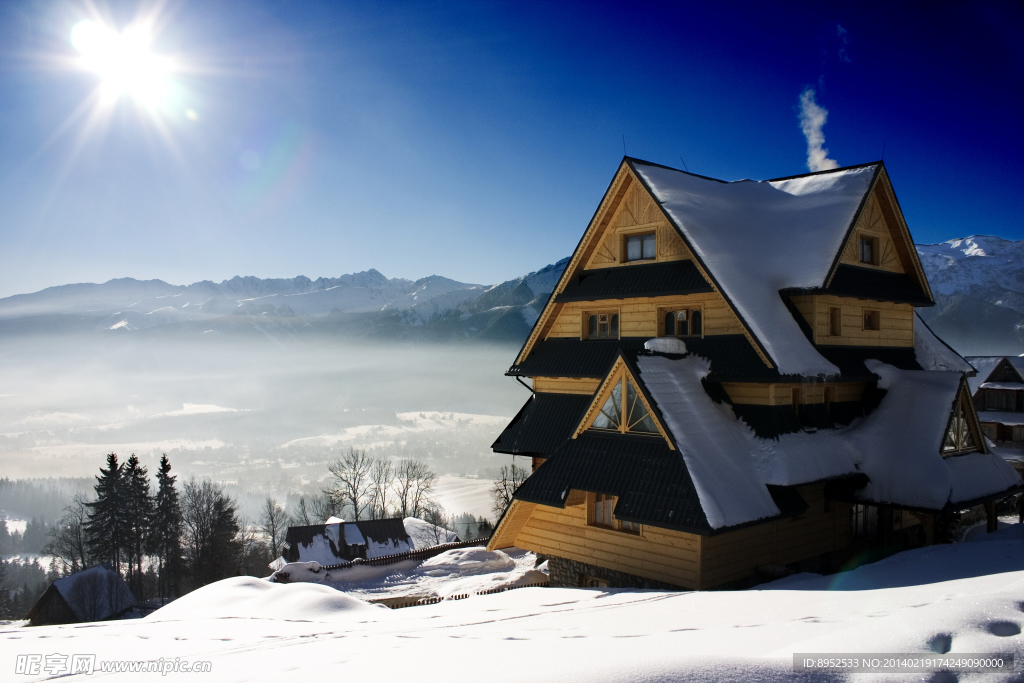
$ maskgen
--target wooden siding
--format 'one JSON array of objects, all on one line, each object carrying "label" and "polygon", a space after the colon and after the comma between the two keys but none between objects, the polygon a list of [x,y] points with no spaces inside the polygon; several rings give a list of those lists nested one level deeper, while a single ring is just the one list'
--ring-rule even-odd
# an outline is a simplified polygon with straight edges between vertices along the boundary
[{"label": "wooden siding", "polygon": [[533,379],[533,389],[538,392],[573,394],[592,395],[597,389],[601,382],[599,379],[585,379],[558,377],[538,377]]},{"label": "wooden siding", "polygon": [[659,328],[659,310],[703,307],[704,335],[745,334],[745,330],[731,308],[717,292],[678,296],[636,298],[591,302],[575,302],[562,305],[545,338],[566,337],[583,338],[583,314],[593,311],[618,310],[620,337],[657,337]]},{"label": "wooden siding", "polygon": [[563,509],[537,505],[515,540],[515,546],[538,553],[553,555],[687,588],[697,588],[699,581],[700,537],[692,534],[644,526],[639,535],[587,525],[587,513],[585,505],[567,506]]},{"label": "wooden siding", "polygon": [[[871,193],[842,252],[839,263],[897,273],[909,272],[902,261],[898,246],[901,241],[897,226],[890,227],[880,199],[885,199],[876,190]],[[875,239],[877,250],[877,264],[868,264],[860,261],[860,237],[870,237]],[[897,228],[894,234],[893,228]]]},{"label": "wooden siding", "polygon": [[[879,346],[913,347],[914,343],[914,307],[910,304],[874,301],[829,295],[802,295],[792,297],[792,301],[813,330],[813,343],[820,345]],[[829,308],[841,308],[842,335],[830,336]],[[865,310],[878,310],[880,318],[880,330],[863,330],[863,317]]]},{"label": "wooden siding", "polygon": [[516,545],[516,538],[530,518],[537,505],[517,500],[513,500],[508,510],[501,520],[497,529],[495,529],[487,546],[487,550],[492,550],[504,548]]},{"label": "wooden siding", "polygon": [[857,401],[861,399],[864,389],[864,383],[829,383],[825,382],[791,383],[721,383],[733,403],[742,404],[771,405],[792,405],[792,389],[800,389],[801,393],[800,397],[801,403],[811,404],[816,403],[824,403],[826,388],[834,390],[834,402]]},{"label": "wooden siding", "polygon": [[657,253],[653,262],[660,262],[692,258],[692,254],[674,228],[668,223],[660,207],[639,183],[633,183],[615,210],[601,233],[594,236],[595,247],[585,263],[584,269],[604,268],[627,265],[624,250],[625,237],[629,235],[654,233],[656,237]]},{"label": "wooden siding", "polygon": [[809,505],[807,512],[797,517],[763,524],[704,538],[701,549],[701,589],[711,588],[750,577],[759,566],[770,564],[786,565],[843,548],[849,544],[849,504],[830,502],[826,510],[823,483],[799,487],[799,491]]}]

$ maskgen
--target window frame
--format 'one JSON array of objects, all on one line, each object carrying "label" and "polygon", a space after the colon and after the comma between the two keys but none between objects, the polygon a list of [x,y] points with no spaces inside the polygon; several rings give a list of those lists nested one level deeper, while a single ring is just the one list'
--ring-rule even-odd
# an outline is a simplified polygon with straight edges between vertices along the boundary
[{"label": "window frame", "polygon": [[[622,235],[620,263],[634,263],[646,261],[656,261],[658,252],[657,247],[657,231],[646,231],[642,232],[632,233]],[[633,239],[640,239],[640,257],[633,259],[629,258],[629,242]],[[654,248],[654,256],[644,257],[644,244],[647,237],[653,238]]]},{"label": "window frame", "polygon": [[842,337],[842,307],[836,306],[829,306],[828,335],[830,337]]},{"label": "window frame", "polygon": [[[861,265],[868,265],[875,266],[879,265],[879,256],[878,251],[879,241],[877,237],[865,234],[860,234],[858,242],[858,260]],[[864,260],[866,244],[870,249],[870,260]]]},{"label": "window frame", "polygon": [[[706,322],[703,303],[670,307],[661,307],[657,309],[658,320],[656,325],[661,337],[674,337],[682,339],[691,338],[705,338]],[[670,314],[675,314],[681,311],[687,311],[687,328],[688,334],[683,335],[674,333],[670,334],[666,328],[665,321],[666,316]],[[694,313],[699,314],[701,323],[700,333],[696,334],[692,333],[692,321]]]},{"label": "window frame", "polygon": [[[940,448],[940,454],[943,458],[956,456],[976,452],[986,452],[983,439],[983,435],[980,429],[980,420],[976,423],[978,427],[978,434],[974,432],[972,426],[974,419],[971,414],[973,405],[969,400],[967,392],[961,387],[953,406],[950,417],[943,435],[943,439]],[[954,442],[953,447],[947,448],[946,444],[952,432]],[[974,444],[967,445],[964,438],[964,434],[969,434]]]},{"label": "window frame", "polygon": [[[613,495],[593,492],[588,492],[586,504],[587,512],[587,523],[588,527],[629,534],[638,536],[642,535],[642,525],[638,523],[625,521],[614,516],[614,509],[617,505],[618,497]],[[602,521],[598,521],[597,504],[605,505],[610,520],[607,524]]]},{"label": "window frame", "polygon": [[[581,340],[613,340],[621,338],[621,314],[618,308],[612,309],[603,309],[585,310],[581,311]],[[590,317],[608,315],[608,320],[609,332],[607,336],[590,336]],[[613,319],[614,317],[614,336],[611,334]]]},{"label": "window frame", "polygon": [[862,310],[862,319],[863,331],[881,331],[881,321],[880,310],[876,309],[868,309],[866,308]]}]

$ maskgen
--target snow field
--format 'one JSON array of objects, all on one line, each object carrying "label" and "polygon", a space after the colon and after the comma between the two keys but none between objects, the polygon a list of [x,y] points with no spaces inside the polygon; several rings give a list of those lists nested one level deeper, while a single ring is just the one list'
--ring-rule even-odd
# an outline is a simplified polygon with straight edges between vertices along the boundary
[{"label": "snow field", "polygon": [[[400,610],[375,607],[323,586],[304,584],[274,585],[255,579],[232,578],[194,592],[145,619],[82,625],[0,629],[0,670],[11,671],[17,654],[96,653],[99,659],[178,657],[194,661],[211,660],[217,681],[265,681],[289,677],[369,680],[415,680],[422,683],[561,681],[912,681],[929,680],[925,674],[817,676],[791,674],[793,652],[927,652],[946,645],[951,653],[1014,652],[1019,662],[1024,655],[1020,629],[1024,615],[1024,529],[1016,523],[974,542],[915,550],[836,576],[801,575],[763,586],[761,590],[688,593],[630,590],[530,588]],[[960,683],[1013,681],[1018,674],[960,675]],[[468,554],[462,560],[491,563],[498,560]],[[109,680],[133,680],[128,673]],[[434,564],[447,567],[454,557]]]}]

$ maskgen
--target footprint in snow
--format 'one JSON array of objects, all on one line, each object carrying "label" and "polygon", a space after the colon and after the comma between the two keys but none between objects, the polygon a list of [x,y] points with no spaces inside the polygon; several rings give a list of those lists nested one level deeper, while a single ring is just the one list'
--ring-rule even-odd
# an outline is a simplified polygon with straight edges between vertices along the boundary
[{"label": "footprint in snow", "polygon": [[950,634],[937,634],[927,641],[927,646],[929,650],[939,654],[946,654],[951,651],[952,637]]},{"label": "footprint in snow", "polygon": [[985,628],[990,634],[1001,637],[1009,637],[1019,635],[1021,631],[1020,625],[1014,622],[1008,621],[991,621],[986,624]]}]

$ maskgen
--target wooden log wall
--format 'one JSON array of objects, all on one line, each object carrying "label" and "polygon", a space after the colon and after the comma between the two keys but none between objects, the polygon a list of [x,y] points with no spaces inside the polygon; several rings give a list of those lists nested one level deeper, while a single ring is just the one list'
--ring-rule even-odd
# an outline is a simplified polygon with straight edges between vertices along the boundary
[{"label": "wooden log wall", "polygon": [[834,392],[833,400],[838,402],[857,401],[861,399],[865,387],[864,383],[840,383],[818,382],[797,384],[793,383],[777,383],[773,384],[757,383],[725,383],[721,384],[734,403],[762,405],[792,405],[792,389],[800,389],[800,402],[805,404],[824,403],[826,388]]},{"label": "wooden log wall", "polygon": [[[792,296],[792,301],[813,330],[813,341],[817,345],[882,346],[912,347],[914,343],[914,309],[912,305],[850,298],[827,295]],[[841,336],[830,336],[830,308],[841,308],[842,325]],[[877,310],[880,316],[880,330],[864,330],[864,310]]]},{"label": "wooden log wall", "polygon": [[599,379],[554,377],[538,377],[533,379],[533,389],[538,392],[572,394],[592,395],[597,389],[601,382]]},{"label": "wooden log wall", "polygon": [[584,334],[583,313],[602,311],[618,312],[620,337],[657,337],[659,330],[659,310],[666,310],[702,307],[704,335],[743,334],[744,330],[738,318],[718,293],[710,292],[683,296],[634,298],[611,300],[596,302],[576,302],[564,304],[550,328],[546,338],[567,337],[581,338]]}]

